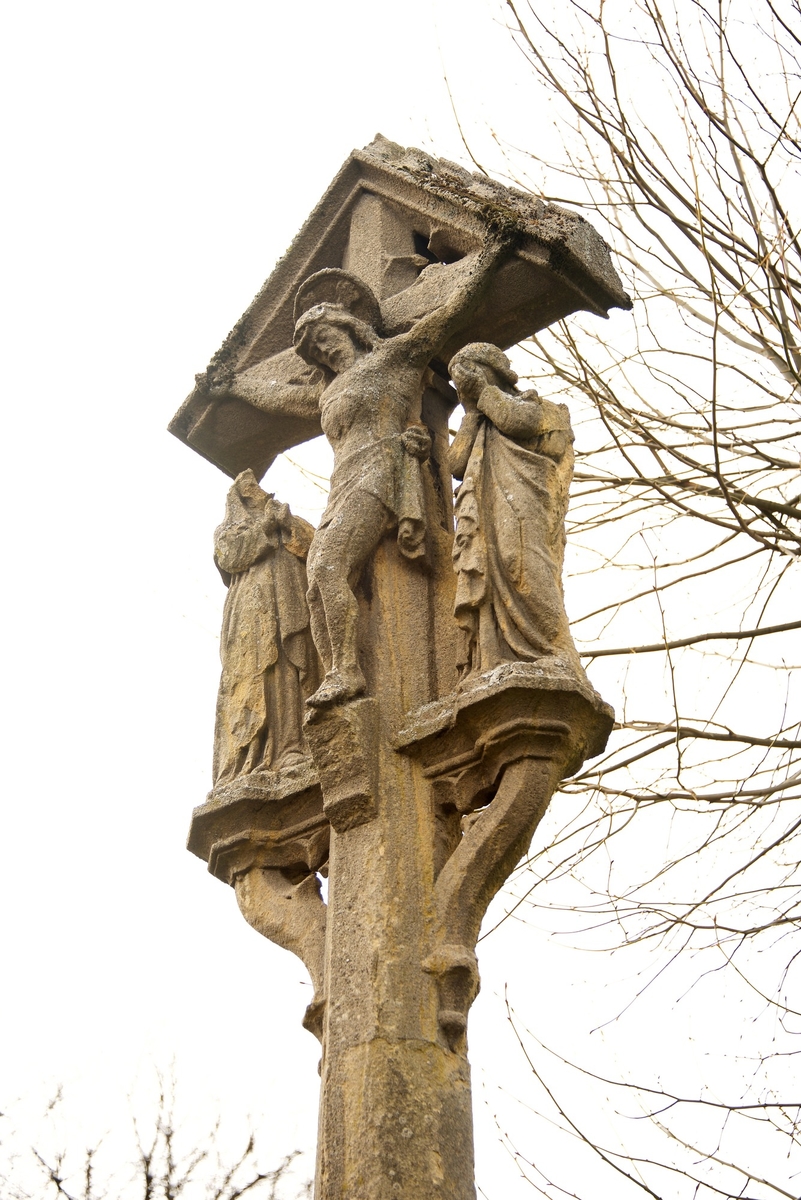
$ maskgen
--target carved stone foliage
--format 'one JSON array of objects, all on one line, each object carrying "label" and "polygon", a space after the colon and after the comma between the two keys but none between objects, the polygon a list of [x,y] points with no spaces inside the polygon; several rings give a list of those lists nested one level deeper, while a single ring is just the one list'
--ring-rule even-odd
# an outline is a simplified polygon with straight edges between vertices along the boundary
[{"label": "carved stone foliage", "polygon": [[301,764],[309,757],[302,729],[305,697],[313,691],[319,679],[317,658],[310,632],[305,564],[313,529],[260,488],[251,470],[239,474],[228,494],[225,519],[215,532],[215,560],[228,587],[221,636],[222,673],[217,706],[214,754],[214,784],[217,789],[255,772],[284,770]]},{"label": "carved stone foliage", "polygon": [[508,358],[494,345],[477,343],[466,346],[451,360],[450,370],[466,413],[450,451],[451,472],[462,480],[455,501],[456,528],[453,558],[458,580],[454,613],[463,635],[459,661],[463,676],[491,668],[503,662],[528,661],[560,654],[580,669],[564,608],[562,577],[565,538],[564,523],[573,469],[573,434],[567,407],[540,399],[535,391],[519,392]]}]

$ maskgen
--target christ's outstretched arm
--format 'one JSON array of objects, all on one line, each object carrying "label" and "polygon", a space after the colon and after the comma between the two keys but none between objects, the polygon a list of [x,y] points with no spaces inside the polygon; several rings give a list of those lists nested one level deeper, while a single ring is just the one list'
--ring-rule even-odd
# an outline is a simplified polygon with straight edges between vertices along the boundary
[{"label": "christ's outstretched arm", "polygon": [[419,319],[409,331],[389,340],[393,350],[398,349],[409,363],[420,366],[426,365],[452,333],[470,314],[481,298],[490,281],[494,269],[510,256],[519,237],[519,231],[512,227],[497,233],[489,233],[469,272],[444,303]]}]

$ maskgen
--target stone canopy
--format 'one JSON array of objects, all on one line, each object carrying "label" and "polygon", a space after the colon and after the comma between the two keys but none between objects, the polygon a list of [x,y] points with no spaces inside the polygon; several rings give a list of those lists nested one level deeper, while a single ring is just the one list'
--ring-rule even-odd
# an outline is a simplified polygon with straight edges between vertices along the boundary
[{"label": "stone canopy", "polygon": [[526,232],[513,258],[498,272],[476,312],[444,348],[432,368],[447,380],[444,363],[464,345],[481,338],[504,349],[580,309],[606,318],[609,308],[631,308],[603,240],[581,216],[417,150],[407,150],[379,135],[366,149],[353,151],[281,260],[216,354],[169,426],[171,433],[233,478],[249,467],[259,479],[281,451],[321,434],[318,417],[283,409],[270,400],[287,387],[320,391],[321,373],[304,362],[292,349],[295,298],[303,281],[324,268],[341,268],[362,278],[380,301],[380,333],[389,336],[406,331],[425,312],[440,305],[468,268],[465,258],[478,250],[488,224],[510,217]]}]

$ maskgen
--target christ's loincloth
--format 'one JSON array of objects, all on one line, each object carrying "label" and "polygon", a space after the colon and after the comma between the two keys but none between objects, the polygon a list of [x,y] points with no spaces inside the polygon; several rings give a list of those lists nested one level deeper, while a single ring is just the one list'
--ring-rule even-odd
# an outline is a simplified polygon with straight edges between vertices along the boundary
[{"label": "christ's loincloth", "polygon": [[406,450],[401,433],[377,441],[352,453],[335,463],[327,505],[320,522],[320,528],[330,525],[341,512],[359,504],[360,497],[369,496],[377,498],[391,514],[392,527],[403,525],[399,546],[406,557],[414,558],[422,556],[425,533],[425,510],[420,460]]}]

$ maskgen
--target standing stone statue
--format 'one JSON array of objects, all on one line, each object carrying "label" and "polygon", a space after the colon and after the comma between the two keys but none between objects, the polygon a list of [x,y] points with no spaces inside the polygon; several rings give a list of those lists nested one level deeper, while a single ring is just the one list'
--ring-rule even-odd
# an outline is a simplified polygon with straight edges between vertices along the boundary
[{"label": "standing stone statue", "polygon": [[222,673],[218,697],[214,752],[214,785],[216,789],[253,772],[286,770],[308,759],[302,728],[304,699],[316,687],[319,677],[316,655],[310,634],[306,592],[305,562],[314,529],[261,489],[251,469],[239,475],[228,493],[225,519],[215,532],[215,560],[229,589],[224,609],[221,642]]},{"label": "standing stone statue", "polygon": [[463,635],[459,661],[462,678],[505,662],[532,661],[557,654],[578,666],[578,658],[570,633],[563,600],[562,575],[565,541],[564,523],[573,469],[573,435],[567,406],[540,399],[535,391],[520,392],[515,386],[518,378],[503,351],[488,343],[472,343],[453,356],[449,369],[466,415],[450,450],[450,472],[462,481],[455,502],[456,529],[453,559],[458,578],[454,613]]},{"label": "standing stone statue", "polygon": [[470,273],[442,304],[415,321],[409,330],[384,339],[376,330],[381,308],[368,286],[354,276],[334,268],[317,273],[303,284],[296,303],[295,350],[304,360],[323,369],[327,381],[320,399],[321,425],[335,453],[328,504],[312,541],[309,557],[309,601],[314,639],[326,669],[325,680],[308,704],[320,708],[360,696],[366,685],[357,654],[358,605],[352,586],[385,533],[397,525],[399,548],[407,558],[421,556],[425,526],[418,462],[427,458],[431,440],[423,427],[410,425],[415,408],[419,409],[423,376],[432,358],[477,302],[493,270],[513,248],[509,235],[489,235]]}]

